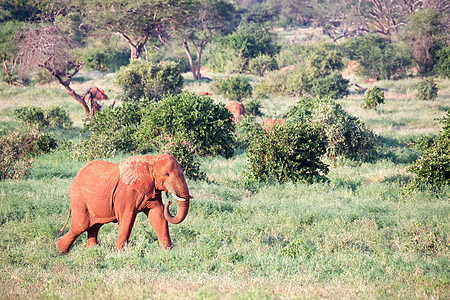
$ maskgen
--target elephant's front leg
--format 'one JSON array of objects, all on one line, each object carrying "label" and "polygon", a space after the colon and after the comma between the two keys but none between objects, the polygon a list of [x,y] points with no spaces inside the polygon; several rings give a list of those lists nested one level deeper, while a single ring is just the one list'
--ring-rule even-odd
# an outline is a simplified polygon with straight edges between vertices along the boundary
[{"label": "elephant's front leg", "polygon": [[115,250],[118,251],[122,250],[124,246],[128,241],[130,235],[135,221],[136,216],[136,212],[134,211],[129,213],[129,214],[118,220],[118,236]]},{"label": "elephant's front leg", "polygon": [[164,207],[160,201],[159,203],[149,210],[145,211],[151,225],[155,231],[158,238],[160,244],[163,249],[167,249],[171,247],[172,243],[171,244],[171,239],[169,233],[168,223],[164,216],[163,211]]}]

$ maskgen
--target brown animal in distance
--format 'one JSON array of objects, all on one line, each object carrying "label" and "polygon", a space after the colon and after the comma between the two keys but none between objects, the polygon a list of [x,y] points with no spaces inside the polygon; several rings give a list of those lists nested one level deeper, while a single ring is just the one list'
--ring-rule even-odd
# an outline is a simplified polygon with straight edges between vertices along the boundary
[{"label": "brown animal in distance", "polygon": [[104,100],[109,100],[108,96],[107,96],[103,90],[101,90],[97,87],[93,87],[89,89],[88,89],[82,98],[90,107],[91,108],[90,119],[101,109],[101,105],[97,102],[99,101]]},{"label": "brown animal in distance", "polygon": [[234,123],[236,123],[240,121],[242,115],[245,115],[245,108],[243,104],[241,103],[234,102],[230,102],[225,105],[225,108],[227,108],[233,116],[232,119]]},{"label": "brown animal in distance", "polygon": [[273,131],[273,126],[275,126],[282,125],[285,121],[286,120],[282,118],[280,119],[265,119],[262,123],[262,128],[267,131]]}]

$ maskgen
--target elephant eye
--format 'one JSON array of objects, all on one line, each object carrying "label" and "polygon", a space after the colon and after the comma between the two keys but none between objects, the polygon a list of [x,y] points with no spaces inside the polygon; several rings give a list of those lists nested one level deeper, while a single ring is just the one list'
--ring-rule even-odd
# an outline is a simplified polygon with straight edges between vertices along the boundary
[{"label": "elephant eye", "polygon": [[167,172],[165,173],[164,174],[165,177],[169,177],[169,173]]}]

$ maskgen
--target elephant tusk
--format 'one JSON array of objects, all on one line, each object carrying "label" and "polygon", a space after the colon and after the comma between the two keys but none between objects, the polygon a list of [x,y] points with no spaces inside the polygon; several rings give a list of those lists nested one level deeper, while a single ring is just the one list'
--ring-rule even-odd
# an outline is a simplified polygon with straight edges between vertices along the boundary
[{"label": "elephant tusk", "polygon": [[186,201],[186,199],[179,197],[174,193],[172,193],[172,195],[176,200],[181,201]]}]

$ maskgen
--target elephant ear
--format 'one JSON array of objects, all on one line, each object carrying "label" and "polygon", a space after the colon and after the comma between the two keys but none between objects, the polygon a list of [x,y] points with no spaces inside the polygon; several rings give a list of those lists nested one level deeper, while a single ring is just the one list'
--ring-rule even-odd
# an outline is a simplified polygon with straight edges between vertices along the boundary
[{"label": "elephant ear", "polygon": [[135,190],[148,196],[155,197],[155,186],[153,174],[153,168],[149,161],[145,159],[145,156],[133,156],[121,162],[119,165],[120,178],[122,182],[131,186]]}]

